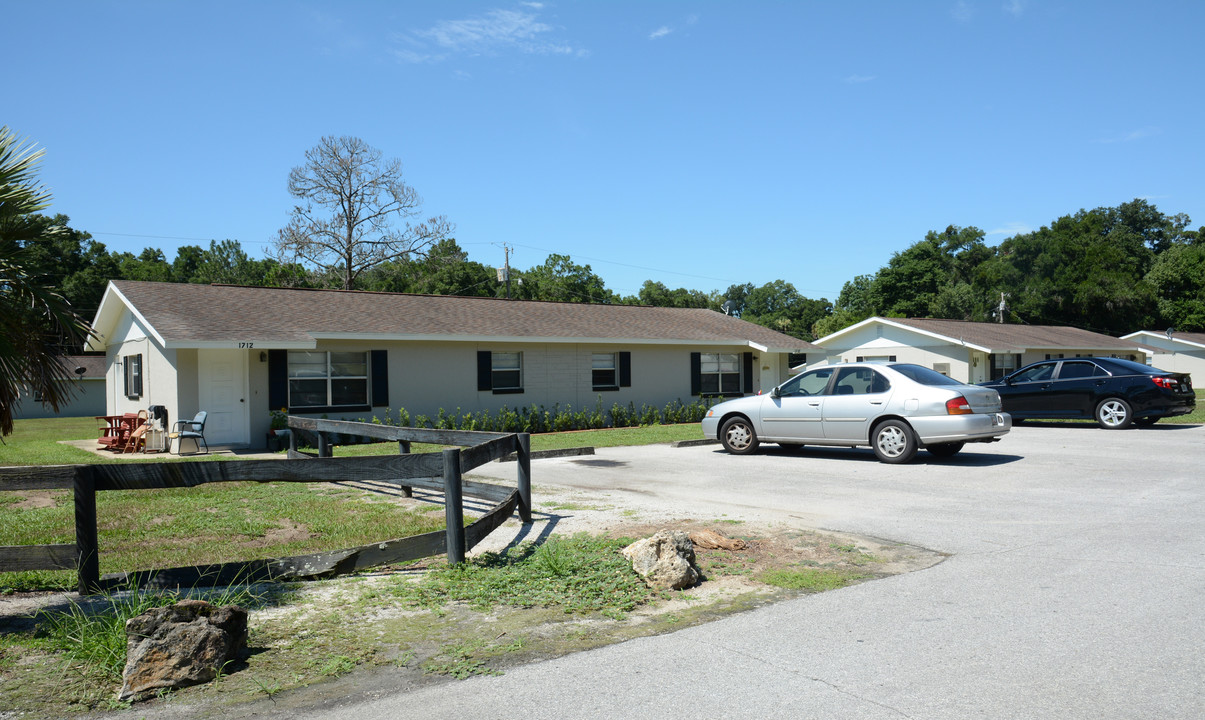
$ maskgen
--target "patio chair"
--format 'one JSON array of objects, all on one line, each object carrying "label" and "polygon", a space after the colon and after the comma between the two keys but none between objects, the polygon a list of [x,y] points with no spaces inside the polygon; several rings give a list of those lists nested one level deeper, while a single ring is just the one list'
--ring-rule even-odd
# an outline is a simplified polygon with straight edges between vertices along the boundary
[{"label": "patio chair", "polygon": [[169,453],[171,443],[173,439],[177,441],[177,454],[182,456],[182,440],[192,438],[198,451],[190,454],[198,454],[203,444],[205,448],[205,455],[210,452],[204,436],[204,428],[207,417],[207,411],[199,411],[193,419],[176,421],[173,425],[174,430],[169,436]]},{"label": "patio chair", "polygon": [[147,410],[138,410],[137,417],[133,429],[129,434],[123,448],[123,452],[128,453],[133,453],[145,450],[145,433],[149,428],[147,423],[149,416]]}]

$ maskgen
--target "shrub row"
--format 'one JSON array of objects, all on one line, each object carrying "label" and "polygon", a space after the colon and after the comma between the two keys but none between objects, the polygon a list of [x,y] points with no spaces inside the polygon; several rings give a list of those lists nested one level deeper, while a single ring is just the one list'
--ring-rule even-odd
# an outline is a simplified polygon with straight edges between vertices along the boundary
[{"label": "shrub row", "polygon": [[711,404],[699,400],[686,405],[677,399],[660,408],[644,404],[638,409],[631,401],[626,407],[615,402],[608,411],[600,400],[593,409],[574,410],[570,404],[562,409],[558,403],[551,409],[535,405],[513,409],[505,406],[495,412],[487,410],[464,412],[459,408],[450,413],[441,408],[436,416],[414,415],[399,407],[396,416],[388,409],[384,418],[372,417],[369,421],[361,418],[362,422],[409,427],[451,430],[539,433],[700,422]]}]

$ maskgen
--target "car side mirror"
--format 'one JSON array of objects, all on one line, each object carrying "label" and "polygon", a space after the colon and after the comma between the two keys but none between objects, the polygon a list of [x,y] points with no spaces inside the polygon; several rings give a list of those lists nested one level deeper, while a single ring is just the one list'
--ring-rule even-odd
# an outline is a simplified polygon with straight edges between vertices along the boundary
[{"label": "car side mirror", "polygon": [[770,398],[777,399],[781,397],[781,393],[778,387],[773,387],[770,393]]}]

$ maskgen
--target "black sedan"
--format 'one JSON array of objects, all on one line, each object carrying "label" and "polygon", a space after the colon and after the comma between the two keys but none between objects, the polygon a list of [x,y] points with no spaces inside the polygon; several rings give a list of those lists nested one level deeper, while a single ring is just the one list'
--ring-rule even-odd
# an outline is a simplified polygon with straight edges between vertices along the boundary
[{"label": "black sedan", "polygon": [[1123,429],[1132,424],[1151,425],[1161,418],[1188,414],[1195,409],[1195,394],[1188,374],[1168,372],[1125,359],[1085,357],[1039,361],[1024,367],[1001,379],[979,384],[998,390],[1004,410],[1015,419],[1093,418],[1105,429]]}]

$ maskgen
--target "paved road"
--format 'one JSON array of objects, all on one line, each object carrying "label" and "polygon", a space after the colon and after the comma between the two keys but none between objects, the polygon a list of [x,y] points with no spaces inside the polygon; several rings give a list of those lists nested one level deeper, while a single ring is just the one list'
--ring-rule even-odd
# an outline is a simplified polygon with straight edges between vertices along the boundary
[{"label": "paved road", "polygon": [[[950,553],[948,560],[929,569],[792,601],[660,637],[644,639],[514,669],[499,677],[480,677],[359,704],[325,708],[305,716],[312,718],[746,718],[1201,718],[1205,715],[1205,427],[1162,425],[1120,432],[1084,427],[1018,427],[999,444],[973,447],[949,461],[927,458],[903,467],[880,465],[868,450],[813,449],[797,455],[772,448],[754,457],[733,457],[712,447],[603,449],[593,458],[536,461],[534,482],[606,491],[613,502],[680,509],[683,516],[721,516],[773,520],[892,539]],[[513,468],[499,468],[500,477],[513,478]]]}]

